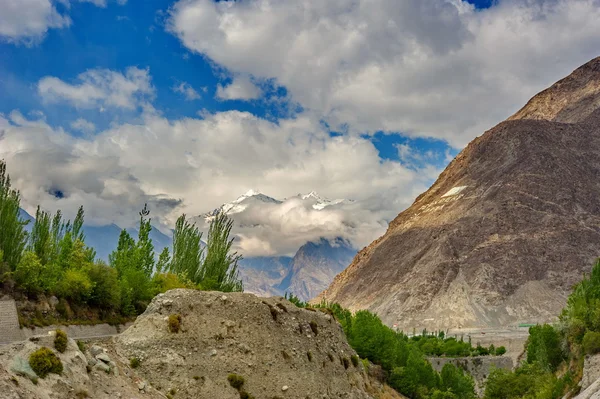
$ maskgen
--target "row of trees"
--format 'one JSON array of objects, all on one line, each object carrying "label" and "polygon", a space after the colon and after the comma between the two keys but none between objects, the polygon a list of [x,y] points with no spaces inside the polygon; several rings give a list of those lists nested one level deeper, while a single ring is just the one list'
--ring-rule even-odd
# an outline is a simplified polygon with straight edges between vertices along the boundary
[{"label": "row of trees", "polygon": [[359,311],[354,314],[337,304],[329,305],[322,304],[321,307],[327,307],[341,324],[350,344],[361,357],[381,366],[386,372],[388,384],[407,397],[423,399],[472,399],[476,397],[474,389],[474,382],[471,376],[460,369],[449,363],[444,366],[440,373],[436,372],[425,357],[420,345],[421,341],[457,342],[455,338],[441,338],[437,336],[409,337],[388,327],[382,323],[378,316],[368,311]]},{"label": "row of trees", "polygon": [[168,289],[185,287],[230,292],[243,290],[236,265],[241,257],[232,251],[233,240],[230,235],[233,222],[224,214],[218,215],[210,225],[206,246],[202,240],[202,233],[182,215],[177,221],[173,236],[173,249],[172,254],[167,247],[156,257],[150,234],[152,227],[147,206],[139,213],[139,226],[137,238],[132,237],[126,230],[122,230],[116,248],[109,256],[109,264],[97,259],[94,250],[85,244],[83,207],[79,208],[77,215],[73,221],[65,220],[59,210],[54,215],[39,208],[29,234],[26,229],[27,223],[20,217],[20,197],[18,191],[12,189],[5,163],[0,160],[0,283],[4,289],[11,288],[30,297],[46,294],[54,295],[72,305],[97,308],[127,316],[132,316],[143,311],[153,296]]}]

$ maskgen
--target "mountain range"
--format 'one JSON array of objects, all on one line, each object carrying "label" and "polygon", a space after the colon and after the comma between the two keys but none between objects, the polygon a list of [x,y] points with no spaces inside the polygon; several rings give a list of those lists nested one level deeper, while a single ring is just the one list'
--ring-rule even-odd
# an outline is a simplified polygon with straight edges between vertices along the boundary
[{"label": "mountain range", "polygon": [[[319,238],[305,242],[290,255],[257,256],[245,256],[239,263],[240,274],[244,282],[245,291],[259,294],[264,296],[283,295],[287,292],[292,293],[303,300],[309,300],[326,288],[336,275],[349,265],[356,251],[347,240],[338,237],[331,239]],[[235,219],[245,211],[259,208],[264,210],[265,206],[282,204],[290,198],[278,200],[254,190],[250,190],[235,200],[224,204],[212,211],[200,215],[192,219],[201,228],[206,227],[219,212],[227,213],[234,221],[236,228],[261,230],[261,225],[247,218],[240,222]],[[107,262],[110,253],[116,248],[122,228],[114,224],[100,226],[83,225],[87,244],[96,250],[97,258]],[[299,194],[292,198],[301,201],[303,205],[318,211],[331,207],[352,203],[354,201],[343,199],[328,200],[313,191],[307,194]],[[165,248],[172,246],[172,236],[164,234],[154,227],[150,233],[157,254]],[[27,228],[31,228],[34,218],[25,211],[21,209],[21,218],[31,221]],[[126,229],[135,238],[138,233],[134,228]]]},{"label": "mountain range", "polygon": [[600,256],[600,58],[596,58],[533,98],[518,112],[471,142],[447,167],[430,189],[416,198],[415,202],[392,221],[384,235],[359,252],[352,262],[316,300],[336,302],[352,310],[367,309],[374,311],[389,325],[396,324],[402,329],[488,327],[551,321],[558,316],[572,288],[592,266],[594,259]]}]

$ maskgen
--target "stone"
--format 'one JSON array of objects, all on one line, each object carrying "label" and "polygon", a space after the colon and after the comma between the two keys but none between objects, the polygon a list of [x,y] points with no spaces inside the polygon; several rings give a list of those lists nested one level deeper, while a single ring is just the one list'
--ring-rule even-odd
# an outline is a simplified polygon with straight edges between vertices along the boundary
[{"label": "stone", "polygon": [[55,296],[51,296],[48,300],[48,302],[53,309],[58,305],[59,301],[57,297]]},{"label": "stone", "polygon": [[137,384],[139,390],[144,390],[146,388],[146,384],[145,381],[139,381]]},{"label": "stone", "polygon": [[285,384],[282,388],[282,392],[283,390],[284,392],[288,390],[290,388],[286,385]]},{"label": "stone", "polygon": [[102,371],[107,373],[110,372],[110,368],[109,365],[103,362],[100,361],[96,363],[93,368],[97,370]]},{"label": "stone", "polygon": [[104,353],[104,349],[101,347],[97,345],[92,345],[90,348],[90,354],[91,352],[92,356],[96,356],[102,353]]},{"label": "stone", "polygon": [[217,355],[217,351],[218,350],[215,349],[211,350],[210,355],[212,357],[216,356]]},{"label": "stone", "polygon": [[11,365],[11,371],[19,375],[29,378],[31,380],[38,378],[36,374],[32,369],[28,361],[19,356],[16,356],[13,361]]},{"label": "stone", "polygon": [[105,353],[101,353],[96,356],[96,359],[101,361],[107,364],[111,363],[112,362],[110,357]]}]

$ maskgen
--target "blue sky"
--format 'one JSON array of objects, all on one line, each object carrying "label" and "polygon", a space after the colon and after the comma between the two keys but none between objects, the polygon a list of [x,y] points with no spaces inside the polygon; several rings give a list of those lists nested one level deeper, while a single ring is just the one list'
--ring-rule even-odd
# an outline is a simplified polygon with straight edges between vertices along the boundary
[{"label": "blue sky", "polygon": [[[475,0],[378,0],[374,1],[248,0],[215,2],[210,0],[0,0],[4,11],[0,15],[0,157],[6,160],[15,185],[22,191],[25,209],[33,210],[38,203],[47,209],[76,210],[79,204],[86,206],[91,224],[131,224],[141,204],[149,202],[158,224],[167,228],[181,212],[198,215],[255,188],[279,199],[314,190],[327,197],[355,199],[352,208],[316,215],[296,209],[285,215],[292,231],[303,231],[303,239],[342,233],[358,247],[375,238],[396,215],[431,185],[450,160],[471,140],[518,110],[530,97],[600,53],[600,8],[596,0]],[[278,227],[281,218],[260,222],[273,225],[272,235],[248,238],[247,249],[268,252],[288,234]]]}]

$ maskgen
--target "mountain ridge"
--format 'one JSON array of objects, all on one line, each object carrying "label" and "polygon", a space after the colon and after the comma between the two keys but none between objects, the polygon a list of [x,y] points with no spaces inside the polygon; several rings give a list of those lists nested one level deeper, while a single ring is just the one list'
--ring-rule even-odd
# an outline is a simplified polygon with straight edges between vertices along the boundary
[{"label": "mountain ridge", "polygon": [[[553,320],[561,310],[570,289],[592,265],[592,260],[600,254],[600,185],[596,182],[600,171],[600,111],[597,106],[600,89],[600,58],[596,58],[553,86],[534,97],[517,113],[471,142],[448,166],[433,185],[390,223],[386,233],[358,253],[352,262],[316,300],[336,302],[353,310],[366,308],[379,314],[387,324],[397,324],[401,328],[445,328],[503,326],[523,322],[543,322]],[[547,99],[556,99],[558,106]]]}]

